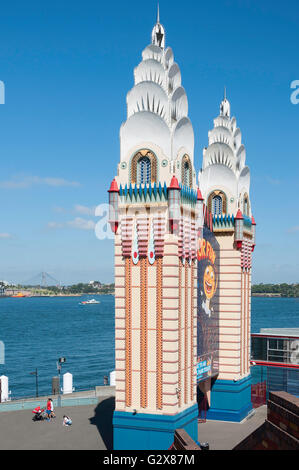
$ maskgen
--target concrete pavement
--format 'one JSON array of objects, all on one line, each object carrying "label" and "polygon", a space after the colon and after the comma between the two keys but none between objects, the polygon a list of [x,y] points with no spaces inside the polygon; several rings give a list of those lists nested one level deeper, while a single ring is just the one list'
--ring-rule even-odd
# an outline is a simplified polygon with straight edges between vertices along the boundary
[{"label": "concrete pavement", "polygon": [[[57,408],[55,409],[56,417],[49,422],[45,421],[32,422],[33,415],[31,410],[24,410],[5,412],[0,412],[0,450],[7,450],[104,450],[112,447],[112,415],[114,407],[114,397],[101,398],[98,405],[77,406]],[[62,424],[62,420],[64,413],[72,418],[73,422],[72,426],[66,428]]]},{"label": "concrete pavement", "polygon": [[199,423],[198,428],[198,442],[208,442],[209,444],[210,450],[231,450],[239,443],[256,429],[264,423],[267,413],[267,406],[265,405],[254,410],[253,414],[247,419],[240,423],[217,421],[208,421],[205,423]]},{"label": "concrete pavement", "polygon": [[[56,408],[55,412],[57,417],[49,422],[45,421],[37,422],[32,421],[33,413],[29,410],[10,411],[0,413],[0,450],[101,450],[112,449],[112,418],[115,404],[115,400],[112,396],[99,398],[99,403],[95,405],[75,406]],[[211,450],[230,450],[250,434],[266,420],[267,406],[262,406],[254,411],[250,418],[240,423],[209,421],[198,425],[199,432],[198,437],[199,442],[208,442]],[[64,413],[73,419],[73,425],[67,428],[61,425]]]}]

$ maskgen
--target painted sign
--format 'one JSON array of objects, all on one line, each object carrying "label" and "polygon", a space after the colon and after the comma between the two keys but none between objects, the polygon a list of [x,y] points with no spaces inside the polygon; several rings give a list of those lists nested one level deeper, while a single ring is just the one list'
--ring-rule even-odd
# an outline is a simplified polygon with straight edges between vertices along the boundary
[{"label": "painted sign", "polygon": [[205,225],[201,235],[198,239],[197,257],[198,261],[198,311],[197,334],[197,353],[198,357],[197,374],[197,381],[201,381],[218,373],[219,369],[219,301],[218,290],[219,262],[218,258],[219,254],[219,245],[213,233]]},{"label": "painted sign", "polygon": [[205,379],[211,376],[211,360],[209,359],[207,359],[202,361],[197,364],[197,381],[200,381]]}]

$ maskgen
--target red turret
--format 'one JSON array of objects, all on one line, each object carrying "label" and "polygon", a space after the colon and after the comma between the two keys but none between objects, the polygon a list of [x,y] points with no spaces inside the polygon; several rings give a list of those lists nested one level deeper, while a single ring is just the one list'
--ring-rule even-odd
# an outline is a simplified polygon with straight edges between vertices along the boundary
[{"label": "red turret", "polygon": [[171,180],[170,185],[168,188],[168,189],[177,190],[181,190],[180,186],[179,185],[178,181],[175,175],[174,174]]},{"label": "red turret", "polygon": [[237,250],[241,250],[243,241],[243,223],[244,219],[242,213],[240,209],[238,209],[238,211],[235,217],[235,245],[237,249]]},{"label": "red turret", "polygon": [[198,187],[197,192],[197,201],[203,201],[204,200],[201,193],[200,189]]},{"label": "red turret", "polygon": [[169,225],[171,233],[176,233],[178,230],[178,222],[180,218],[180,193],[181,189],[179,185],[178,180],[174,174],[169,185],[168,190],[168,197],[169,219]]},{"label": "red turret", "polygon": [[119,190],[116,180],[114,179],[116,178],[114,178],[111,183],[110,188],[108,191],[109,193],[113,192],[117,192],[118,194]]},{"label": "red turret", "polygon": [[254,251],[256,242],[256,223],[254,218],[253,215],[251,219],[252,225],[252,252]]},{"label": "red turret", "polygon": [[116,181],[115,177],[111,183],[109,191],[108,189],[109,197],[109,221],[111,228],[112,231],[116,234],[118,227],[118,201],[119,189]]},{"label": "red turret", "polygon": [[239,208],[238,211],[235,217],[235,220],[243,220],[243,216],[241,211]]},{"label": "red turret", "polygon": [[197,209],[197,230],[201,230],[204,224],[204,199],[202,196],[200,189],[198,187],[197,192],[197,205],[196,203]]}]

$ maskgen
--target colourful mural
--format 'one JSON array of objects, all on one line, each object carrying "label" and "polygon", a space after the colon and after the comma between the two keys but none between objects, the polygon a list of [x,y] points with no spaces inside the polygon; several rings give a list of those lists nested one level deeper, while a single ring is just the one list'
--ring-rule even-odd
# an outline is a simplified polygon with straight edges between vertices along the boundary
[{"label": "colourful mural", "polygon": [[218,290],[219,262],[218,258],[219,250],[219,245],[212,231],[204,225],[202,234],[198,239],[198,248],[197,252],[198,266],[198,319],[197,342],[197,353],[198,357],[197,372],[197,382],[201,381],[218,374],[219,368],[219,297]]}]

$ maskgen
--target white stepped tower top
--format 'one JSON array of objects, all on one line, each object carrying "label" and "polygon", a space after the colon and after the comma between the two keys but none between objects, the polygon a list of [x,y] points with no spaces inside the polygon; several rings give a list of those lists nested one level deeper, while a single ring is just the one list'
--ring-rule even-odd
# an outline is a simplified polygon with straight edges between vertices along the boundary
[{"label": "white stepped tower top", "polygon": [[[246,153],[244,145],[242,143],[241,131],[237,126],[236,118],[230,116],[230,104],[226,97],[226,91],[224,97],[221,103],[219,116],[214,121],[214,127],[208,134],[209,142],[209,146],[203,150],[203,162],[201,171],[199,173],[199,186],[203,196],[206,201],[211,193],[218,190],[222,191],[226,194],[227,202],[227,214],[236,214],[238,208],[243,209],[244,197],[247,197],[249,204],[250,176],[250,169],[245,165],[246,157]],[[252,215],[250,209],[248,215]]]},{"label": "white stepped tower top", "polygon": [[180,167],[173,162],[181,160],[183,155],[187,154],[193,166],[194,138],[193,128],[188,116],[188,100],[184,89],[181,85],[181,73],[179,67],[174,60],[174,56],[171,48],[165,48],[165,28],[160,24],[159,11],[158,9],[157,21],[152,32],[152,43],[145,48],[142,54],[142,60],[134,71],[135,86],[127,93],[127,119],[122,125],[120,130],[121,152],[121,162],[129,163],[133,154],[140,149],[149,148],[156,154],[160,162],[166,159],[171,172]]}]

